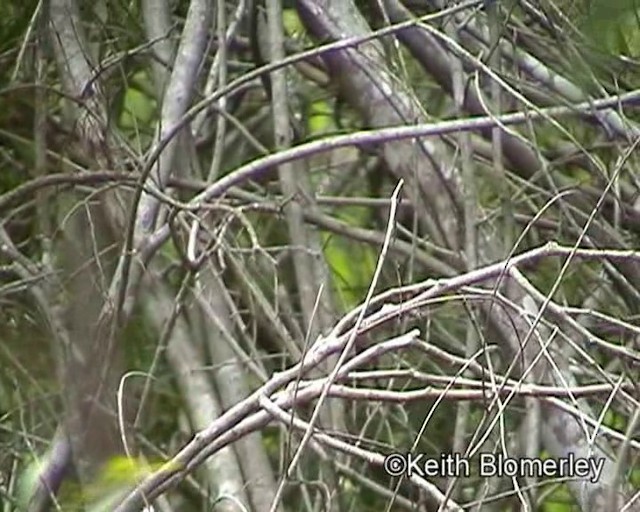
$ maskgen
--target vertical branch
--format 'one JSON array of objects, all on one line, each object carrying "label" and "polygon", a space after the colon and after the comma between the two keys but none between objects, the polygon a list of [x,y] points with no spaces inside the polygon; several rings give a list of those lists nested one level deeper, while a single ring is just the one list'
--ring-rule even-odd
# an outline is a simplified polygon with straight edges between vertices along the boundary
[{"label": "vertical branch", "polygon": [[[214,71],[217,71],[218,79],[217,81],[219,89],[223,89],[227,84],[227,45],[226,32],[227,27],[225,7],[225,2],[220,0],[217,10],[217,30],[218,50],[216,54],[214,64],[218,64]],[[216,121],[215,140],[213,154],[210,167],[207,178],[207,182],[212,182],[215,178],[219,174],[223,155],[227,121],[225,116],[219,113]],[[225,110],[227,104],[226,97],[222,96],[218,102],[218,110]]]},{"label": "vertical branch", "polygon": [[[472,159],[472,150],[469,132],[459,132],[457,136],[461,159],[461,170],[463,178],[464,228],[464,250],[468,271],[477,268],[477,196],[475,184],[475,176]],[[464,106],[466,81],[462,64],[458,58],[452,57],[450,61],[453,96],[456,112],[459,117],[464,116]],[[467,424],[469,420],[470,408],[470,402],[460,402],[457,406],[457,411],[454,430],[452,452],[458,454],[464,453],[466,449]],[[472,317],[473,313],[469,308],[470,317],[467,324],[465,348],[465,357],[471,357],[478,349],[478,338]],[[456,21],[452,20],[448,25],[449,36],[453,39],[457,39]],[[460,493],[455,491],[454,485],[457,478],[450,478],[449,489],[454,489],[454,500]],[[471,373],[466,372],[467,376]]]},{"label": "vertical branch", "polygon": [[[502,129],[499,125],[492,128],[492,155],[494,170],[498,181],[503,223],[503,251],[509,251],[514,241],[514,231],[513,214],[507,177],[505,169],[503,154]],[[489,65],[495,74],[500,74],[501,68],[501,59],[500,42],[502,29],[499,18],[499,2],[486,2],[490,46],[489,55]],[[502,90],[500,84],[495,80],[491,80],[491,96],[493,103],[493,115],[500,116],[502,107]]]},{"label": "vertical branch", "polygon": [[[65,286],[58,289],[56,301],[65,311],[65,321],[69,336],[69,344],[65,346],[64,360],[60,362],[66,409],[65,427],[68,435],[57,438],[62,444],[69,438],[74,463],[82,482],[90,480],[108,458],[121,451],[116,421],[115,391],[122,368],[121,355],[113,326],[102,324],[98,321],[103,304],[106,283],[112,272],[114,242],[111,221],[106,198],[88,200],[80,205],[68,204],[68,212],[64,212],[63,235],[57,248],[56,258],[62,270]],[[78,135],[88,157],[101,168],[109,168],[114,156],[107,132],[106,112],[102,102],[104,97],[85,50],[86,44],[77,5],[71,0],[50,0],[49,9],[51,35],[60,74],[68,95],[84,101],[81,109],[71,108],[70,113],[75,122]]]},{"label": "vertical branch", "polygon": [[[296,280],[300,294],[300,304],[302,309],[304,322],[309,330],[310,339],[315,339],[315,334],[319,331],[317,321],[313,318],[314,306],[319,289],[309,270],[311,263],[308,251],[308,235],[302,213],[302,202],[309,192],[302,187],[303,169],[296,163],[288,163],[278,166],[279,178],[283,193],[288,200],[285,209],[285,213],[292,246],[293,261]],[[287,89],[286,69],[277,69],[271,72],[273,120],[276,151],[291,147],[292,132],[288,106],[289,93]],[[280,0],[267,0],[269,40],[269,57],[271,62],[277,62],[285,58],[282,25],[282,9]]]},{"label": "vertical branch", "polygon": [[142,0],[141,4],[143,21],[147,38],[149,41],[153,41],[152,50],[154,57],[151,62],[156,90],[156,95],[159,101],[163,98],[170,75],[170,71],[173,61],[174,47],[169,39],[169,35],[171,28],[169,6],[167,0]]},{"label": "vertical branch", "polygon": [[[203,330],[207,339],[206,343],[211,359],[212,371],[222,408],[226,411],[247,397],[250,393],[247,376],[246,363],[240,359],[232,347],[232,343],[239,344],[234,338],[234,326],[231,319],[240,313],[233,308],[233,303],[224,282],[217,274],[213,262],[209,262],[195,278],[193,293],[195,300],[199,307],[196,311],[196,318],[200,318],[203,323]],[[251,483],[247,490],[254,512],[268,512],[275,496],[275,478],[260,433],[254,433],[237,442],[235,449],[240,467],[246,481]],[[277,511],[281,512],[282,506]]]},{"label": "vertical branch", "polygon": [[[211,4],[208,0],[192,0],[190,5],[172,73],[164,97],[161,115],[157,132],[157,144],[166,139],[180,123],[191,101],[208,42],[208,33],[212,19]],[[145,183],[147,188],[163,191],[172,172],[178,143],[177,137],[173,137],[166,145],[161,155],[153,164],[153,168]],[[160,204],[159,198],[151,194],[143,193],[138,208],[136,219],[134,240],[136,244],[153,229]]]},{"label": "vertical branch", "polygon": [[[318,336],[331,325],[332,311],[330,300],[330,289],[329,274],[321,249],[320,238],[306,227],[302,207],[313,208],[314,200],[308,179],[302,167],[296,163],[285,163],[278,168],[281,189],[288,200],[285,211],[292,249],[294,268],[304,323],[307,330],[307,341],[315,341]],[[287,86],[286,69],[276,69],[271,73],[273,117],[276,150],[288,149],[291,145],[293,133],[288,104],[289,92]],[[266,0],[269,38],[269,62],[279,62],[285,58],[281,0]],[[322,409],[322,424],[337,430],[344,430],[344,407],[341,402],[329,401]],[[329,475],[337,483],[333,471],[329,468]],[[273,511],[279,506],[276,499],[273,505]]]},{"label": "vertical branch", "polygon": [[[174,371],[178,385],[182,392],[191,422],[196,431],[204,429],[221,415],[222,407],[213,387],[202,368],[206,367],[203,356],[192,341],[193,334],[181,311],[183,307],[184,287],[174,301],[171,291],[155,275],[150,278],[150,288],[144,303],[146,315],[158,333],[170,328],[166,335],[169,340],[166,352],[167,359]],[[206,480],[215,498],[223,500],[220,511],[235,511],[237,507],[227,503],[221,498],[232,497],[247,506],[248,502],[241,470],[233,447],[227,447],[205,463]]]}]

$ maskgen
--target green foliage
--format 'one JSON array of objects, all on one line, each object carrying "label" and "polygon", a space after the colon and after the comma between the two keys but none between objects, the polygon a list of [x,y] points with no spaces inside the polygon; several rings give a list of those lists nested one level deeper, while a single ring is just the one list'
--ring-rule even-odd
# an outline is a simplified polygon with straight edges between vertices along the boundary
[{"label": "green foliage", "polygon": [[[331,270],[333,285],[344,307],[348,309],[354,307],[363,300],[374,272],[377,257],[376,252],[371,246],[352,242],[324,232],[323,237],[324,254],[328,265]],[[359,226],[363,225],[368,214],[364,208],[342,208],[339,218],[349,224]]]},{"label": "green foliage", "polygon": [[615,430],[623,432],[626,430],[627,421],[624,416],[618,414],[614,411],[612,409],[608,409],[605,414],[603,421],[603,425]]},{"label": "green foliage", "polygon": [[622,55],[634,58],[640,56],[640,4],[635,0],[595,0],[590,3],[589,9],[584,21],[584,31],[593,42],[594,47],[605,53],[613,55]]},{"label": "green foliage", "polygon": [[141,459],[132,458],[124,456],[113,457],[113,458],[107,462],[96,482],[96,486],[104,486],[109,487],[135,483],[152,472],[162,467],[163,463],[159,462],[150,463]]},{"label": "green foliage", "polygon": [[4,1],[0,2],[0,53],[3,53],[17,44],[29,26],[34,9],[38,2],[34,0],[28,0],[24,1]]},{"label": "green foliage", "polygon": [[[541,512],[573,512],[578,510],[576,507],[573,497],[566,483],[558,484],[550,484],[548,485],[553,485],[553,488],[546,496],[540,507]],[[539,457],[544,461],[552,456],[545,450],[543,450]],[[543,490],[547,491],[546,486]]]},{"label": "green foliage", "polygon": [[152,138],[151,125],[157,110],[157,105],[155,100],[145,91],[152,90],[151,84],[148,76],[146,72],[140,71],[133,76],[129,85],[124,92],[121,105],[119,108],[119,124],[125,133],[129,133],[139,143],[141,147],[146,147]]},{"label": "green foliage", "polygon": [[[76,169],[97,170],[80,125],[66,115],[70,105],[92,105],[65,89],[64,68],[57,67],[51,47],[36,54],[36,0],[0,2],[0,195],[35,178],[36,69],[45,97],[47,162],[45,172],[67,172],[73,168],[58,157],[73,159]],[[285,324],[299,322],[296,275],[288,254],[292,244],[282,213],[260,208],[260,199],[271,202],[279,190],[274,168],[253,181],[237,185],[256,194],[256,209],[232,195],[216,199],[213,212],[199,211],[211,233],[227,221],[226,207],[238,209],[213,257],[238,312],[236,335],[243,349],[269,374],[288,356],[266,328],[256,297],[278,304],[275,283],[291,296],[291,308],[275,308]],[[53,375],[59,364],[51,330],[27,288],[47,281],[41,276],[17,280],[6,256],[1,257],[5,294],[0,293],[0,338],[12,365],[0,375],[0,410],[8,441],[1,446],[10,455],[0,462],[18,460],[17,495],[25,506],[45,457],[36,460],[24,439],[47,439],[63,413],[58,404],[65,381]],[[82,31],[90,35],[85,49],[105,93],[114,146],[125,140],[129,145],[114,151],[113,170],[137,172],[145,157],[160,110],[151,73],[154,44],[146,39],[140,2],[82,3]],[[593,0],[588,7],[567,0],[557,5],[564,19],[575,23],[585,36],[557,34],[568,46],[548,53],[550,36],[537,24],[527,25],[523,8],[505,21],[505,41],[526,51],[595,98],[613,90],[610,69],[636,65],[619,57],[640,57],[639,0]],[[160,334],[138,302],[119,337],[128,374],[125,392],[135,398],[147,372],[153,375],[138,426],[151,445],[171,453],[186,440],[181,422],[185,401],[175,383],[172,365],[159,345]],[[367,113],[316,74],[303,72],[297,62],[298,73],[290,73],[288,106],[296,118],[301,114],[303,139],[320,139],[330,134],[383,125],[373,106]],[[390,405],[363,401],[348,407],[348,420],[364,446],[376,450],[405,450],[412,446],[435,399]],[[431,120],[453,117],[452,98],[427,74],[408,49],[388,36],[378,39],[400,95],[395,125],[425,121],[404,115],[405,97],[416,98]],[[351,308],[362,301],[372,278],[380,246],[352,240],[349,235],[322,233],[323,250],[340,307]],[[60,495],[60,510],[108,511],[136,483],[161,465],[118,456],[107,462],[94,480],[81,489],[74,481],[64,483]],[[571,155],[583,149],[612,170],[622,148],[596,125],[577,116],[558,118],[566,133],[542,121],[512,128],[544,155],[565,155],[558,143],[568,144],[567,132],[582,146],[567,149]],[[532,179],[509,167],[513,211],[529,216],[559,189],[582,193],[578,185],[601,187],[597,175],[575,164],[564,165],[562,157],[550,163],[548,175],[537,171]],[[368,335],[372,342],[418,325],[426,340],[458,355],[463,355],[467,316],[456,292],[418,317],[405,317]],[[392,158],[352,173],[330,171],[337,159],[309,157],[310,180],[339,195],[386,196],[399,171]],[[35,208],[5,209],[0,217],[21,252],[40,270],[47,226]],[[485,155],[477,160],[481,243],[500,230],[503,187]],[[228,112],[265,146],[272,147],[271,112],[260,88],[250,84]],[[613,278],[602,278],[602,262],[573,262],[554,299],[563,304],[580,305],[597,287],[609,285]],[[186,232],[180,222],[148,268],[175,293],[189,270],[182,265]],[[451,449],[452,423],[459,403],[445,399],[430,418],[417,450],[436,455]],[[209,167],[215,133],[205,130],[195,135],[173,170],[175,177],[194,179]],[[83,183],[70,194],[65,187],[51,188],[51,230],[60,230],[70,209],[80,208],[86,196],[121,184]],[[259,153],[230,121],[222,145],[221,176],[256,157]],[[338,491],[352,510],[380,510],[387,505],[384,498],[355,479],[340,474]],[[292,0],[284,0],[283,20],[289,54],[325,41],[308,35]],[[386,354],[375,363],[381,367],[400,365],[439,375],[456,372],[430,355],[414,352]],[[406,255],[389,254],[377,292],[401,282],[415,282],[431,271],[412,261],[411,273],[403,271]],[[535,90],[552,103],[561,104],[551,85],[530,77],[510,62],[497,71],[526,94]],[[243,23],[227,48],[227,84],[255,66],[243,45]],[[567,486],[546,480],[540,511],[563,512],[577,509]],[[559,229],[534,226],[531,231],[541,243],[549,239],[576,241],[558,201],[544,216],[558,221]],[[560,258],[548,259],[526,268],[527,275],[544,294],[552,288],[563,262]],[[611,289],[596,309],[631,322],[636,311]],[[349,226],[372,227],[369,208],[343,207],[331,212]],[[282,460],[284,435],[274,423],[263,435],[263,447],[273,461]],[[177,46],[189,3],[183,0],[171,4],[172,27],[165,40]],[[193,95],[199,101],[219,42],[213,31]],[[302,477],[324,485],[324,462],[310,456],[300,467]],[[611,403],[602,423],[624,433],[628,425],[624,408]],[[376,28],[385,23],[373,3],[357,0],[353,6]],[[632,178],[637,162],[630,158],[619,181],[623,199],[637,188]],[[486,419],[485,402],[472,402],[467,427],[474,430]],[[518,404],[504,412],[504,426],[511,434],[519,427],[522,411]],[[388,476],[362,462],[352,465],[382,485],[391,485]],[[598,365],[611,370],[612,356],[594,346],[586,347]],[[622,250],[639,232],[626,226],[624,218],[617,226]],[[382,145],[362,146],[362,161],[383,157]],[[410,376],[392,381],[394,390],[425,386]],[[207,327],[186,317],[196,344]],[[56,275],[64,258],[55,242],[50,258]],[[468,87],[482,86],[491,107],[488,79],[475,82],[468,73]],[[108,288],[111,273],[106,252],[100,278]],[[600,227],[589,232],[595,247],[612,246],[598,235]],[[243,374],[251,390],[261,382],[260,372]],[[204,371],[219,363],[210,353],[197,366]],[[301,494],[293,483],[287,490],[295,509]],[[628,472],[629,482],[640,488],[640,468]],[[190,290],[180,307],[197,307]],[[581,206],[564,204],[582,223]],[[194,191],[177,190],[179,200],[189,201]],[[74,300],[68,290],[56,300],[64,305]],[[480,322],[484,341],[495,344],[484,324]],[[423,237],[430,219],[426,215],[417,235]],[[98,223],[85,230],[100,239]],[[604,210],[592,221],[597,224],[609,214]],[[312,406],[305,405],[296,410],[304,417]],[[8,464],[0,466],[0,476],[9,475]],[[128,188],[122,197],[124,207],[131,193]],[[416,16],[424,13],[423,7],[412,7]],[[368,69],[374,77],[380,70],[376,65]],[[577,373],[578,380],[590,376],[596,373]],[[532,93],[532,102],[547,104]],[[510,9],[511,0],[505,0],[503,12]],[[597,413],[604,405],[593,399]],[[436,24],[450,23],[445,15]],[[304,62],[315,65],[322,57]],[[399,491],[406,497],[409,486]]]},{"label": "green foliage", "polygon": [[[16,187],[22,183],[24,176],[21,176],[21,173],[15,167],[8,165],[0,165],[0,194],[5,193]],[[13,152],[12,150],[6,150]]]},{"label": "green foliage", "polygon": [[155,102],[138,89],[131,87],[126,90],[124,101],[124,107],[120,119],[121,126],[125,129],[133,129],[143,124],[148,123],[151,119],[155,109]]},{"label": "green foliage", "polygon": [[588,6],[586,14],[582,18],[580,27],[585,37],[584,44],[579,47],[585,59],[577,72],[575,66],[571,69],[576,75],[576,81],[581,83],[594,93],[594,78],[614,90],[624,87],[633,87],[640,76],[638,72],[639,68],[637,60],[640,55],[640,4],[635,0],[595,0]]},{"label": "green foliage", "polygon": [[[95,480],[81,491],[77,483],[66,483],[60,495],[59,504],[64,511],[108,512],[138,483],[152,472],[157,470],[165,464],[161,462],[154,462],[150,463],[143,460],[121,456],[117,456],[108,461]],[[38,476],[44,464],[44,459],[34,459],[25,466],[18,480],[17,503],[20,510],[26,510],[29,499],[35,488]]]},{"label": "green foliage", "polygon": [[570,491],[566,484],[559,484],[553,491],[548,494],[542,503],[540,508],[541,512],[579,512],[579,507],[574,504],[574,500]]},{"label": "green foliage", "polygon": [[283,9],[283,25],[286,32],[288,36],[293,37],[298,37],[304,34],[305,30],[303,25],[297,13],[296,9]]},{"label": "green foliage", "polygon": [[307,130],[311,139],[325,134],[335,132],[336,128],[335,124],[333,111],[329,102],[324,99],[314,100],[309,106],[307,118],[308,118],[308,125]]},{"label": "green foliage", "polygon": [[640,467],[635,467],[630,470],[629,480],[634,489],[638,490],[639,488],[640,490]]}]

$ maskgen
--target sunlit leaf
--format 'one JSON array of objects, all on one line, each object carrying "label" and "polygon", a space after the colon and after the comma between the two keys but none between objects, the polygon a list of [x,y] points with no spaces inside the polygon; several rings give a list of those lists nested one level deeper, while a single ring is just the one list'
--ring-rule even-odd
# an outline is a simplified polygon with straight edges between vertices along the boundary
[{"label": "sunlit leaf", "polygon": [[301,36],[304,32],[304,27],[297,13],[296,9],[283,9],[283,25],[286,32],[289,36],[294,37]]},{"label": "sunlit leaf", "polygon": [[311,137],[321,135],[335,130],[335,124],[333,118],[332,110],[330,104],[325,100],[318,100],[311,103],[308,115],[308,131]]}]

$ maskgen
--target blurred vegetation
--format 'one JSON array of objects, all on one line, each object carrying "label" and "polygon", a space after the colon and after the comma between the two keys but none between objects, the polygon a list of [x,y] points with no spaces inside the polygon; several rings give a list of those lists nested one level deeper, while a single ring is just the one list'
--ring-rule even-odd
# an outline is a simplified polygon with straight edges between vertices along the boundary
[{"label": "blurred vegetation", "polygon": [[[1,512],[18,508],[54,433],[63,409],[60,385],[47,320],[27,292],[31,283],[18,275],[6,254],[0,254],[0,487]],[[46,115],[46,173],[75,172],[86,165],[65,117],[61,82],[51,55],[44,48],[45,60],[39,63],[35,48],[36,14],[48,2],[0,2],[0,198],[36,179],[35,76],[40,65]],[[558,32],[526,27],[523,13],[514,9],[513,18],[505,21],[505,31],[524,49],[540,52],[549,68],[567,75],[585,91],[614,93],[639,87],[640,9],[635,0],[542,3]],[[141,8],[138,2],[84,2],[82,12],[95,60],[111,65],[103,70],[110,120],[130,155],[112,171],[136,173],[150,149],[158,126],[162,100],[157,98],[151,64],[145,52]],[[192,436],[182,417],[185,403],[168,362],[160,356],[137,436],[145,447],[147,459],[114,458],[81,497],[69,483],[60,497],[61,510],[74,510],[111,510],[113,496],[154,469]],[[299,298],[289,253],[290,239],[282,212],[287,200],[271,175],[243,186],[273,208],[243,213],[245,221],[234,219],[216,247],[221,259],[232,256],[244,267],[270,304],[279,305],[275,282],[282,285],[293,305]],[[518,214],[528,222],[562,189],[580,193],[610,180],[575,160],[553,159],[560,139],[574,143],[611,171],[622,149],[595,127],[578,116],[562,120],[565,135],[547,124],[537,124],[526,136],[538,152],[549,157],[548,176],[535,178],[529,187],[516,172],[509,172],[507,186]],[[371,282],[380,246],[326,229],[318,228],[338,313],[348,312],[362,301]],[[319,158],[306,163],[314,189],[324,198],[388,198],[396,183],[384,165],[366,165],[378,153],[364,150],[352,162],[348,153],[339,164]],[[331,85],[324,87],[293,70],[291,107],[301,129],[301,142],[367,127]],[[376,409],[372,404],[354,406],[350,413],[354,435],[369,436],[382,446],[400,452],[410,449],[432,403],[428,401],[385,409],[367,432],[358,431]],[[43,236],[34,194],[27,194],[11,209],[0,210],[0,222],[20,251],[37,266],[43,258]],[[221,272],[229,287],[256,347],[246,348],[270,370],[295,363],[289,355],[278,352],[279,343],[254,320],[255,299],[240,290],[240,277],[227,265]],[[452,118],[452,101],[406,52],[388,44],[390,63],[434,119]],[[419,326],[432,343],[464,355],[464,300],[429,306],[428,320],[408,318],[402,327]],[[123,335],[127,369],[147,372],[157,358],[159,336],[138,305]],[[260,86],[251,83],[230,115],[266,148],[274,148],[268,98]],[[575,263],[552,298],[560,303],[579,306],[592,296],[605,271],[599,262]],[[321,212],[348,226],[384,233],[388,208],[326,202]],[[450,449],[456,402],[440,404],[420,441],[419,451],[435,454]],[[479,159],[476,165],[480,221],[490,222],[501,203],[501,185],[488,160]],[[556,222],[548,231],[531,229],[518,252],[552,239],[564,244],[575,244],[576,228],[563,217],[565,205],[551,207],[545,219]],[[260,151],[229,122],[219,177],[258,157]],[[188,186],[200,189],[216,149],[214,129],[191,141],[197,172],[177,168],[175,177],[192,181]],[[376,291],[433,276],[407,255],[394,254]],[[189,271],[182,262],[186,233],[161,247],[163,275],[175,294]],[[381,510],[384,499],[346,475],[340,479],[346,510]],[[228,63],[229,82],[254,67],[244,22]],[[596,304],[599,311],[636,325],[640,311],[620,295],[610,294]],[[578,510],[565,485],[552,484],[537,508],[545,512]],[[293,7],[284,10],[283,24],[291,46],[298,50],[312,43]],[[552,260],[537,264],[530,274],[533,284],[544,293],[551,291],[563,261]],[[638,191],[638,151],[630,156],[617,190]],[[414,247],[424,247],[412,215],[398,219],[405,233],[393,235]],[[262,441],[275,467],[282,462],[279,431],[267,429]],[[608,409],[601,424],[623,433],[630,423],[627,412]],[[640,247],[637,219],[634,227],[610,221],[629,248]],[[189,510],[198,510],[208,498],[188,484],[181,486]],[[172,2],[172,20],[176,35],[182,29],[189,2]],[[445,374],[441,368],[417,353],[410,365],[417,371]],[[593,346],[592,356],[603,368],[617,365],[610,355]],[[356,2],[373,26],[383,23],[369,2]],[[625,477],[637,492],[640,488],[637,450],[630,459],[637,465]],[[223,218],[239,201],[226,196],[219,211],[212,214]],[[63,201],[69,187],[51,187],[52,201]],[[485,415],[481,404],[471,414],[470,424],[479,425]],[[607,342],[629,344],[617,334],[599,333]],[[516,430],[522,416],[514,414],[505,420],[510,430]],[[82,193],[92,194],[103,185],[77,186]],[[142,394],[141,379],[132,379],[133,394]],[[303,327],[299,308],[295,305],[291,319]],[[381,470],[373,477],[393,489]],[[508,80],[517,85],[514,70],[504,70]],[[617,214],[609,207],[602,215],[609,220]],[[419,2],[407,2],[418,14],[422,14]],[[637,109],[628,114],[630,121],[638,122]],[[180,193],[190,198],[193,190],[185,187]],[[624,370],[637,380],[637,368]],[[196,97],[202,98],[204,84],[199,84]],[[384,360],[390,367],[396,364],[391,356]],[[237,2],[228,2],[229,16]],[[602,396],[593,402],[604,407]],[[204,64],[211,65],[213,50]],[[590,382],[586,370],[581,381]],[[404,483],[401,491],[412,493]],[[501,510],[515,509],[508,503]]]}]

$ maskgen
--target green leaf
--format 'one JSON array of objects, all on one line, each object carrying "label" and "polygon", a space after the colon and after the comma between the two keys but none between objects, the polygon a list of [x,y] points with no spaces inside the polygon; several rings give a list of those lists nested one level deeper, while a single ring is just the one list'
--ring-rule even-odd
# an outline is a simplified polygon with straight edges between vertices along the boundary
[{"label": "green leaf", "polygon": [[[346,308],[352,308],[362,301],[372,278],[375,269],[377,254],[374,248],[365,244],[355,242],[330,234],[324,233],[323,237],[324,245],[324,255],[331,270],[334,287]],[[367,213],[365,209],[359,208],[343,208],[339,216],[349,224],[361,226],[365,223]]]},{"label": "green leaf", "polygon": [[308,133],[313,138],[336,130],[332,110],[330,105],[326,100],[322,99],[311,102],[308,112]]},{"label": "green leaf", "polygon": [[286,32],[288,36],[293,37],[297,37],[302,35],[305,31],[304,26],[297,13],[296,9],[283,9],[283,25]]},{"label": "green leaf", "polygon": [[[150,122],[156,109],[155,100],[147,95],[135,86],[127,87],[124,98],[124,102],[120,119],[120,124],[123,129],[137,129],[141,124],[145,125]],[[145,81],[143,73],[139,73],[134,76],[134,81]]]},{"label": "green leaf", "polygon": [[640,55],[640,3],[636,0],[595,0],[590,4],[588,13],[585,19],[584,28],[585,34],[593,41],[594,47],[601,51],[614,55],[624,55],[628,57],[636,57]]}]

